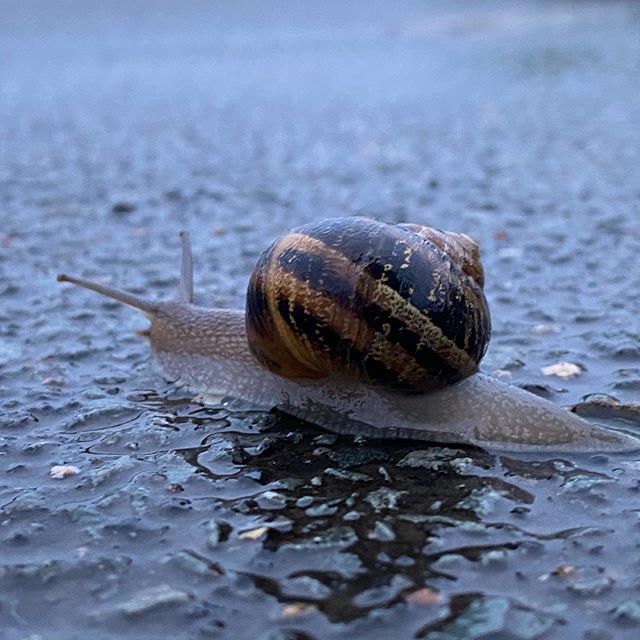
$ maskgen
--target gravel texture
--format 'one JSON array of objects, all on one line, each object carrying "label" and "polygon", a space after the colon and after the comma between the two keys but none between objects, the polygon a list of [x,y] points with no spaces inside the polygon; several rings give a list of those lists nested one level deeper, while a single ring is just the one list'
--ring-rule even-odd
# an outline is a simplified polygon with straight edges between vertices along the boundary
[{"label": "gravel texture", "polygon": [[[270,240],[290,226],[329,216],[361,213],[389,221],[414,221],[468,233],[482,245],[494,333],[483,367],[566,406],[589,394],[606,394],[621,402],[582,409],[616,426],[640,430],[633,404],[640,402],[640,10],[633,2],[428,3],[168,2],[3,1],[0,12],[0,640],[211,638],[305,640],[332,638],[525,639],[638,638],[640,567],[638,547],[640,464],[634,457],[499,457],[475,450],[338,438],[285,416],[203,405],[161,379],[149,368],[146,342],[135,334],[146,322],[130,310],[55,282],[57,272],[77,273],[168,299],[178,274],[179,229],[191,230],[196,261],[196,299],[202,305],[241,306],[251,266]],[[541,368],[563,362],[579,365],[580,375],[571,379],[543,375]]]}]

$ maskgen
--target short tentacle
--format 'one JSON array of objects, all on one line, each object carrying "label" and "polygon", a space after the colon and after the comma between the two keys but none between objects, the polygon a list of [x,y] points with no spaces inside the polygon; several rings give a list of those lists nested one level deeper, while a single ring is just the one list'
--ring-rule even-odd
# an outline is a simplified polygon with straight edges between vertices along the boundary
[{"label": "short tentacle", "polygon": [[188,231],[181,231],[180,236],[182,249],[181,274],[176,297],[176,302],[179,302],[191,304],[193,301],[193,263],[190,239]]}]

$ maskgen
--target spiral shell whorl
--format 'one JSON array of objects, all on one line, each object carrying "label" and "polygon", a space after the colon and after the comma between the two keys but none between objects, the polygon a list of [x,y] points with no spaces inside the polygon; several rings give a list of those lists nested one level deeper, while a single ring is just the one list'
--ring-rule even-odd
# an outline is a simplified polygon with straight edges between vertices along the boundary
[{"label": "spiral shell whorl", "polygon": [[480,258],[480,252],[477,243],[466,234],[445,231],[416,224],[405,223],[398,226],[418,234],[423,238],[433,244],[446,254],[466,275],[470,277],[482,288],[484,284],[484,270]]},{"label": "spiral shell whorl", "polygon": [[251,277],[247,297],[246,326],[250,349],[259,362],[276,373],[289,378],[318,378],[333,374],[344,374],[369,383],[422,392],[444,387],[474,373],[487,347],[490,331],[489,311],[482,289],[483,278],[476,244],[463,234],[450,234],[417,225],[390,225],[365,218],[340,218],[318,222],[290,231],[278,239],[262,254]]}]

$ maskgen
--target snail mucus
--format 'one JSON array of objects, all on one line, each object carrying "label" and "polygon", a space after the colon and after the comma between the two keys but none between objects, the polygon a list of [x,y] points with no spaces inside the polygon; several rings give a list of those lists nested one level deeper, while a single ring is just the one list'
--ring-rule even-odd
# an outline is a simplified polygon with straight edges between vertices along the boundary
[{"label": "snail mucus", "polygon": [[165,303],[62,274],[57,279],[87,288],[141,311],[151,322],[148,333],[153,359],[164,376],[197,393],[242,399],[259,409],[275,408],[335,432],[382,438],[406,438],[446,443],[467,443],[494,450],[564,451],[627,451],[640,448],[640,441],[629,434],[595,425],[544,399],[479,372],[479,364],[487,348],[490,332],[489,310],[483,290],[484,275],[476,243],[467,236],[413,224],[392,225],[366,218],[348,217],[320,221],[291,230],[276,240],[260,257],[248,284],[246,310],[204,308],[193,305],[193,268],[189,235],[182,233],[182,270],[176,299]]}]

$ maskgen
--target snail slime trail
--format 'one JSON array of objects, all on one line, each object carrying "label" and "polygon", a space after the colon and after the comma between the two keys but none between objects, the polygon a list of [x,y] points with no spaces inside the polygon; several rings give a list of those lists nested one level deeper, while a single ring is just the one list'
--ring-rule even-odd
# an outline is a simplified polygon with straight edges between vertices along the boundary
[{"label": "snail slime trail", "polygon": [[246,311],[193,306],[193,270],[189,236],[182,232],[182,268],[177,297],[168,303],[144,298],[79,278],[60,274],[57,280],[77,284],[140,310],[151,322],[148,334],[154,361],[165,376],[193,392],[239,398],[267,411],[274,407],[334,432],[381,438],[406,438],[453,444],[466,443],[493,450],[560,452],[622,452],[640,449],[640,441],[632,435],[595,425],[537,396],[479,372],[478,366],[488,347],[491,326],[478,247],[470,237],[414,224],[390,225],[367,218],[351,217],[320,221],[288,231],[264,251],[252,273],[247,292]]}]

